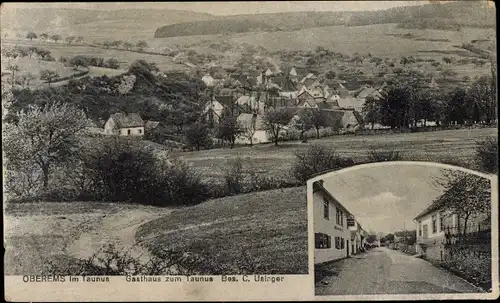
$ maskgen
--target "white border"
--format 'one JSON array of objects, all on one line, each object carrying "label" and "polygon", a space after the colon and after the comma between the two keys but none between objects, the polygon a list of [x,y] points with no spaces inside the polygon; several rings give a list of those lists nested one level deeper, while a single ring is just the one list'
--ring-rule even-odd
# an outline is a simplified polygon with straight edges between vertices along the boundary
[{"label": "white border", "polygon": [[376,295],[333,295],[331,296],[315,295],[314,300],[320,301],[335,300],[342,301],[365,300],[422,300],[465,299],[497,299],[499,296],[499,271],[498,228],[499,224],[498,219],[498,176],[494,174],[489,174],[461,167],[441,163],[418,161],[390,161],[386,162],[378,162],[358,165],[335,171],[326,173],[308,180],[307,185],[308,225],[308,236],[309,272],[313,278],[312,282],[314,286],[314,239],[312,199],[313,201],[313,183],[317,181],[338,175],[344,173],[368,168],[388,166],[406,166],[411,165],[415,166],[440,167],[438,168],[458,170],[491,180],[491,202],[492,206],[491,215],[491,223],[492,227],[491,231],[492,265],[492,293],[486,293],[440,294],[398,294]]}]

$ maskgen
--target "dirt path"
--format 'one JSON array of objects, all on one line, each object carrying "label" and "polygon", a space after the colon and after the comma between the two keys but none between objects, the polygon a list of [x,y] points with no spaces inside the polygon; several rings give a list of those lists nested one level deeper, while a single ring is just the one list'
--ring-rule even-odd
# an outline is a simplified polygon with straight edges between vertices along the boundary
[{"label": "dirt path", "polygon": [[113,244],[118,251],[127,251],[133,256],[146,260],[149,255],[147,249],[135,241],[135,234],[138,227],[145,223],[165,215],[169,214],[171,210],[152,208],[154,209],[126,210],[111,214],[104,217],[88,231],[83,233],[73,242],[68,247],[67,252],[72,255],[79,258],[86,258],[91,256],[105,245]]},{"label": "dirt path", "polygon": [[34,204],[21,204],[12,206],[4,216],[5,264],[5,272],[9,274],[39,274],[43,269],[49,260],[62,256],[85,258],[91,256],[104,246],[108,244],[114,244],[118,251],[129,250],[132,255],[144,258],[148,256],[147,250],[135,242],[135,234],[138,227],[147,222],[169,214],[173,210],[137,205],[122,205],[111,203],[104,204],[83,202],[59,203],[46,202]]}]

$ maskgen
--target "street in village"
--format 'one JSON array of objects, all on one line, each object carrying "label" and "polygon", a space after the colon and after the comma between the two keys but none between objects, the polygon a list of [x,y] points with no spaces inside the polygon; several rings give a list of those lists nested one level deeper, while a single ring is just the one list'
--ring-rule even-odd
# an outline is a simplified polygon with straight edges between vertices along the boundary
[{"label": "street in village", "polygon": [[464,280],[442,269],[436,267],[424,260],[384,247],[378,247],[370,251],[328,264],[320,265],[317,270],[321,271],[317,274],[322,276],[320,281],[316,281],[316,295],[352,295],[375,294],[403,294],[426,293],[477,293],[483,291]]}]

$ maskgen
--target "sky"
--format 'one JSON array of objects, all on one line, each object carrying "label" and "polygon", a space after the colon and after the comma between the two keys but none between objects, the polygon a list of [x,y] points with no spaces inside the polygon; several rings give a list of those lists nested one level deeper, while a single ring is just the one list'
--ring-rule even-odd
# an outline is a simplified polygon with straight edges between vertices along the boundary
[{"label": "sky", "polygon": [[74,8],[93,9],[108,10],[134,8],[167,9],[187,10],[212,14],[215,15],[229,15],[248,14],[309,11],[345,11],[372,10],[383,9],[400,6],[418,5],[430,3],[427,1],[273,1],[244,1],[228,1],[224,2],[219,2],[143,2],[139,3],[135,2],[113,2],[101,3],[83,2],[39,3],[9,3],[9,7],[27,8],[31,7],[36,8],[46,7],[51,8]]},{"label": "sky", "polygon": [[433,181],[442,174],[442,168],[417,165],[388,165],[380,167],[375,167],[346,172],[324,179],[324,187],[355,216],[363,228],[368,231],[390,233],[405,229],[412,230],[416,228],[413,219],[419,213],[444,191]]}]

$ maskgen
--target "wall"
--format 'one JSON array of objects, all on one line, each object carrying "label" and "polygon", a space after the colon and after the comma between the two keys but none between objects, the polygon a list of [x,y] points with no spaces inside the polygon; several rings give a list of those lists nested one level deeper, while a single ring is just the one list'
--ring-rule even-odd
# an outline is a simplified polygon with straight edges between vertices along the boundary
[{"label": "wall", "polygon": [[[336,225],[336,209],[340,204],[336,201],[330,201],[329,206],[329,211],[330,215],[329,220],[325,219],[324,216],[323,199],[329,199],[320,191],[318,191],[313,194],[313,207],[314,229],[314,233],[323,233],[331,236],[332,247],[328,249],[319,249],[315,248],[315,264],[331,261],[347,257],[347,243],[345,243],[343,250],[335,249],[335,237],[343,237],[346,241],[351,239],[350,232],[347,227],[347,215],[344,211],[344,222],[343,226]],[[349,246],[352,244],[349,242]]]},{"label": "wall", "polygon": [[[271,136],[269,136],[268,132],[264,130],[256,130],[253,136],[253,144],[266,143],[271,142]],[[236,144],[250,144],[250,140],[243,136],[239,136],[235,141]]]},{"label": "wall", "polygon": [[127,136],[129,135],[128,132],[130,129],[130,136],[140,136],[144,135],[144,127],[135,127],[131,128],[123,128],[119,130],[120,132],[119,134],[122,136]]}]

